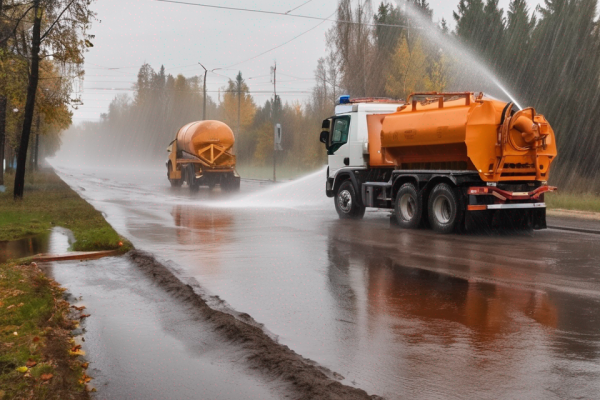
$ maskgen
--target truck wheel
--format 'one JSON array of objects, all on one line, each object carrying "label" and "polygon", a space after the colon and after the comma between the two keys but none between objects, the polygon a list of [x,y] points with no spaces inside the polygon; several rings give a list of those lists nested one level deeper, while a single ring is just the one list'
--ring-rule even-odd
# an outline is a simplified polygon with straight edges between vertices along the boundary
[{"label": "truck wheel", "polygon": [[182,179],[170,179],[170,175],[172,170],[172,164],[170,161],[168,164],[168,173],[167,175],[169,180],[172,187],[180,187],[182,184]]},{"label": "truck wheel", "polygon": [[417,229],[420,223],[422,216],[422,199],[413,183],[406,183],[401,186],[396,196],[395,205],[395,215],[399,226],[405,229]]},{"label": "truck wheel", "polygon": [[190,165],[187,170],[187,181],[190,191],[197,191],[199,188],[199,183],[200,183],[198,179],[196,179],[194,166]]},{"label": "truck wheel", "polygon": [[232,192],[239,191],[240,189],[240,179],[235,177],[232,173],[231,175],[224,177],[221,182],[221,189],[224,191],[228,192]]},{"label": "truck wheel", "polygon": [[428,214],[430,223],[433,230],[437,232],[447,234],[452,232],[459,227],[464,213],[461,207],[458,195],[451,186],[445,183],[440,183],[434,187],[429,197],[428,208]]},{"label": "truck wheel", "polygon": [[347,180],[341,184],[335,198],[335,207],[340,219],[362,219],[365,213],[365,207],[359,204],[357,195],[351,181]]}]

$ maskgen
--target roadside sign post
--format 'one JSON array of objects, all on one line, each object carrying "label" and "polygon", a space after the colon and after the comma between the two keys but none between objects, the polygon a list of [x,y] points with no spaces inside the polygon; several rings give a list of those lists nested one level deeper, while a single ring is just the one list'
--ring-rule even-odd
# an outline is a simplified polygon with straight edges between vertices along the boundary
[{"label": "roadside sign post", "polygon": [[274,127],[274,141],[273,164],[273,182],[276,182],[276,163],[277,151],[282,151],[281,141],[282,137],[282,133],[281,124],[277,123]]}]

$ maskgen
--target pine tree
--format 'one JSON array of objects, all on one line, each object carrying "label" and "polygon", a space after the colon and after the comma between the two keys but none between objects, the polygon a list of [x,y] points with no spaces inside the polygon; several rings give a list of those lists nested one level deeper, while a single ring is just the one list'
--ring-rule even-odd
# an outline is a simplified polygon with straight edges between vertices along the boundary
[{"label": "pine tree", "polygon": [[484,4],[482,0],[460,0],[457,11],[453,12],[453,16],[456,22],[456,35],[468,45],[472,46],[477,50],[481,51],[482,39],[482,34],[485,29],[485,23]]},{"label": "pine tree", "polygon": [[508,7],[506,29],[504,35],[502,69],[504,72],[505,81],[509,83],[513,88],[519,87],[521,83],[525,83],[527,75],[527,61],[531,55],[531,49],[532,33],[536,23],[535,15],[530,13],[526,0],[512,0]]}]

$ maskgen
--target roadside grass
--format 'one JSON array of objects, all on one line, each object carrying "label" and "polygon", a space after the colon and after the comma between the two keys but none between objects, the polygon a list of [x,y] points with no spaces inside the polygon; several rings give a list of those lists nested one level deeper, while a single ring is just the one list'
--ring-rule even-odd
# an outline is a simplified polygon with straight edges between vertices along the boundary
[{"label": "roadside grass", "polygon": [[85,375],[81,362],[69,354],[71,337],[69,332],[77,326],[69,317],[69,303],[62,299],[63,290],[54,281],[47,278],[35,264],[25,265],[4,263],[0,265],[0,399],[63,399],[67,398],[82,399],[90,398],[84,387]]},{"label": "roadside grass", "polygon": [[557,209],[574,210],[596,212],[600,212],[600,196],[592,194],[584,194],[562,193],[560,191],[555,193],[549,193],[544,196],[548,208],[553,209]]},{"label": "roadside grass", "polygon": [[131,249],[131,244],[125,239],[120,237],[97,210],[84,200],[65,183],[50,169],[27,174],[24,199],[16,202],[13,199],[13,192],[14,174],[5,174],[6,193],[0,193],[0,241],[15,240],[42,233],[53,227],[58,226],[66,228],[72,231],[76,240],[71,249],[77,251],[113,250],[120,249],[124,253]]}]

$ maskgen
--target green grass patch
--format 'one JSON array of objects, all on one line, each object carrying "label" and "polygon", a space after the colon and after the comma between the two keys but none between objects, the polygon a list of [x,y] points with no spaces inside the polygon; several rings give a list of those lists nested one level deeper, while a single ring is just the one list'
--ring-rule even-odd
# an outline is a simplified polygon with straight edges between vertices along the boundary
[{"label": "green grass patch", "polygon": [[[125,252],[131,249],[131,244],[126,240],[120,237],[97,210],[84,200],[65,183],[51,169],[29,174],[26,180],[24,199],[19,201],[14,201],[12,189],[14,182],[14,174],[5,174],[6,193],[0,193],[0,241],[15,240],[45,232],[56,225],[72,230],[76,240],[72,248],[76,251],[88,251],[121,249]],[[124,246],[119,246],[120,241]]]},{"label": "green grass patch", "polygon": [[583,194],[563,193],[559,192],[545,194],[545,202],[550,209],[559,209],[574,210],[594,212],[600,212],[600,196],[592,194]]}]

